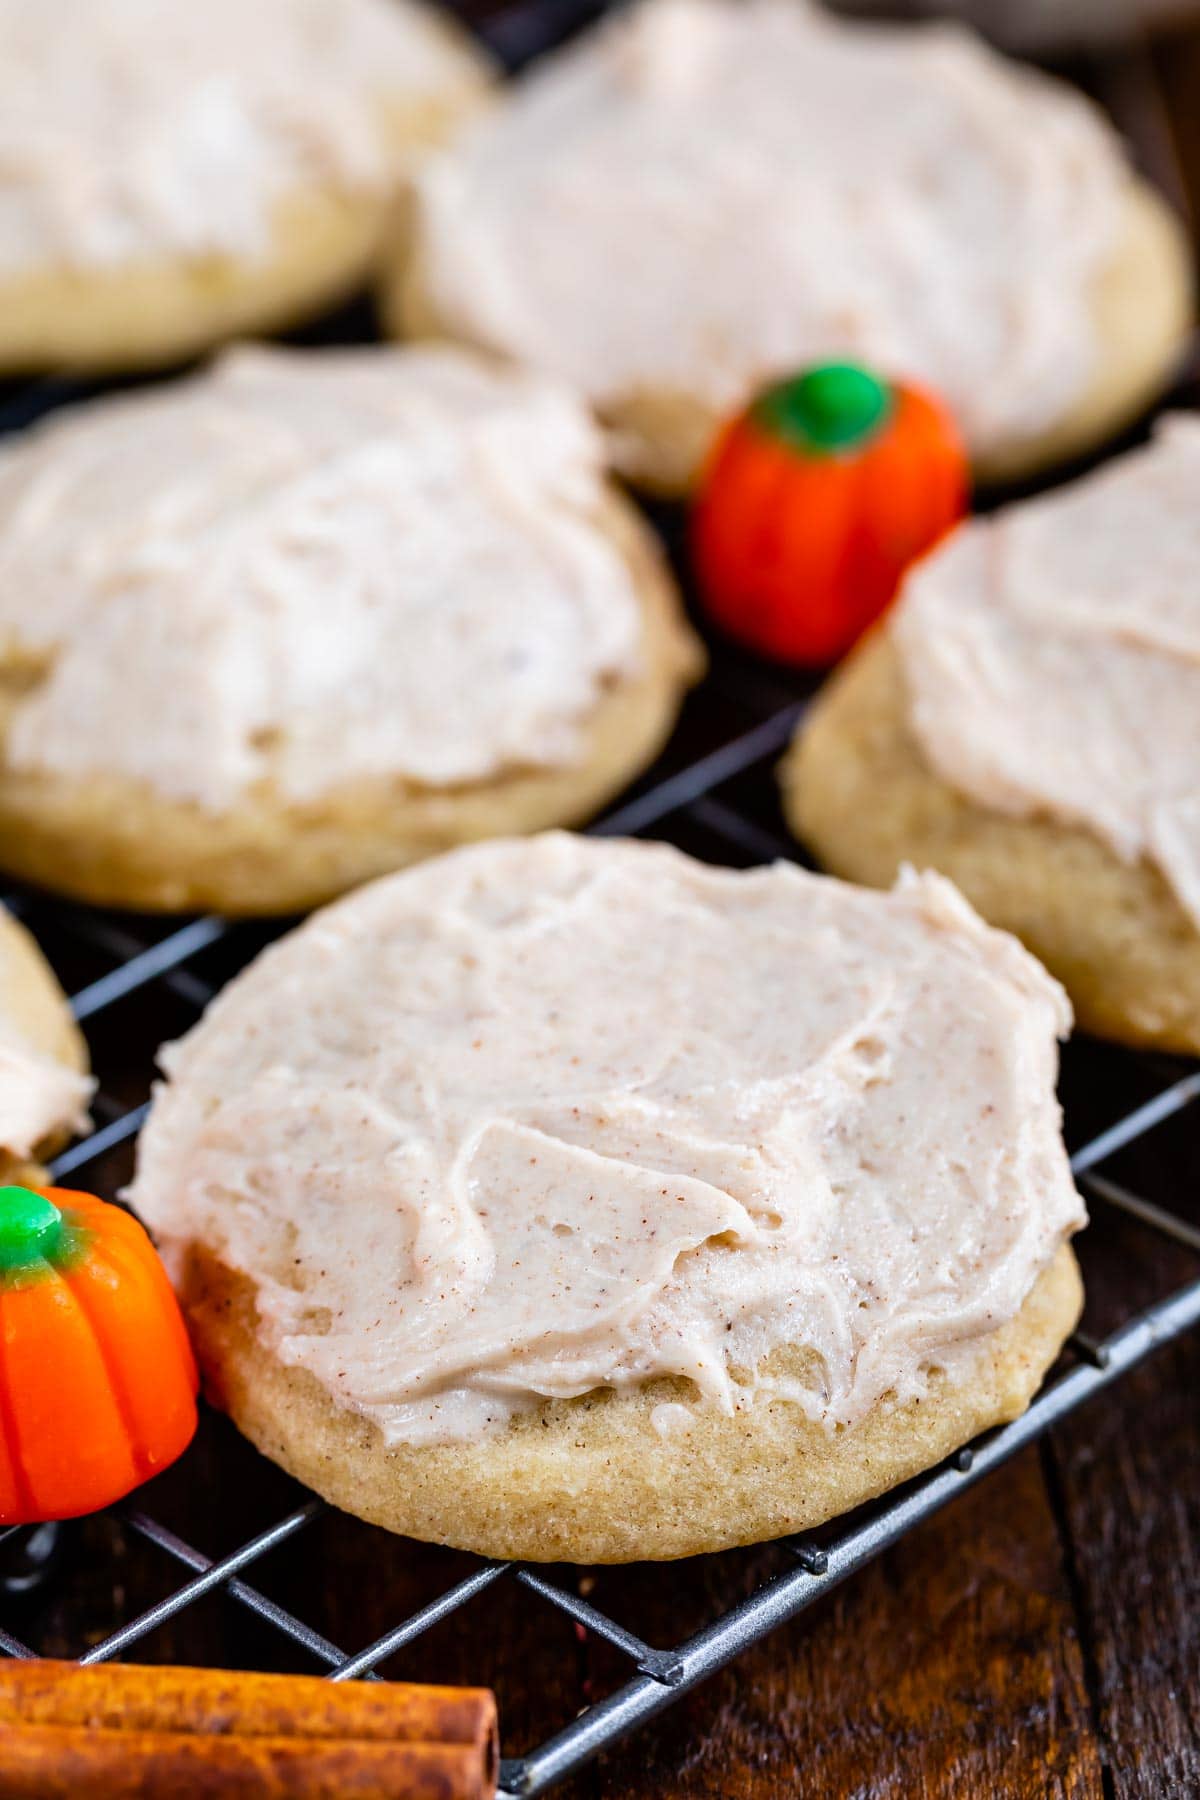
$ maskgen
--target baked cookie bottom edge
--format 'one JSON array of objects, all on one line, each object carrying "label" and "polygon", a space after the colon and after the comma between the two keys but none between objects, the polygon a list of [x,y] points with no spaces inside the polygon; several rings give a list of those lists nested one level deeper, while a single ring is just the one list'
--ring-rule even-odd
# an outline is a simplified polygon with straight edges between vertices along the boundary
[{"label": "baked cookie bottom edge", "polygon": [[780,766],[784,810],[792,830],[832,873],[868,886],[889,887],[903,862],[935,869],[952,879],[986,920],[1016,934],[1066,987],[1082,1029],[1130,1045],[1200,1054],[1200,935],[1157,869],[1147,862],[1123,863],[1092,833],[1042,818],[1013,818],[990,811],[954,790],[930,769],[909,727],[899,658],[884,629],[874,631],[823,689]]},{"label": "baked cookie bottom edge", "polygon": [[[758,1401],[731,1416],[706,1408],[685,1435],[663,1439],[650,1421],[656,1404],[689,1399],[687,1384],[663,1379],[634,1392],[549,1402],[488,1438],[465,1443],[387,1448],[374,1424],[338,1404],[309,1373],[284,1366],[255,1336],[254,1286],[198,1248],[189,1255],[181,1291],[209,1396],[262,1452],[337,1507],[397,1533],[505,1559],[602,1563],[673,1559],[761,1541],[815,1526],[919,1474],[986,1429],[1016,1417],[1025,1409],[1080,1315],[1083,1285],[1072,1249],[1064,1244],[1044,1270],[1015,1318],[979,1341],[967,1374],[952,1379],[935,1367],[923,1395],[904,1404],[882,1402],[860,1422],[831,1432],[787,1401]],[[805,1352],[777,1352],[795,1372],[803,1368]]]}]

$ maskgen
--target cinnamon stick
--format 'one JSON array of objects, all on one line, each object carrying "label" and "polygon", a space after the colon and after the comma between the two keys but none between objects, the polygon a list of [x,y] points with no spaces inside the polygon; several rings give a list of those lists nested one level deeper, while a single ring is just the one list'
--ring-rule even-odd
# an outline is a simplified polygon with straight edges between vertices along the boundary
[{"label": "cinnamon stick", "polygon": [[498,1762],[495,1704],[489,1691],[378,1683],[333,1683],[317,1678],[206,1670],[32,1662],[0,1662],[0,1800],[151,1800],[185,1794],[200,1800],[423,1800],[491,1800]]},{"label": "cinnamon stick", "polygon": [[197,1668],[0,1660],[0,1720],[122,1729],[221,1732],[247,1735],[325,1737],[482,1744],[494,1728],[495,1704],[488,1690],[391,1683],[331,1682],[323,1678]]}]

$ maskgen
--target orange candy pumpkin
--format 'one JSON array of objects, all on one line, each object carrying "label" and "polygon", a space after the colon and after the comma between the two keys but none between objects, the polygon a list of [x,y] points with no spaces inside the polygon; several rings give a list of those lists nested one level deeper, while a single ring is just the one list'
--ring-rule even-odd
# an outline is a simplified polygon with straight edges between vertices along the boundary
[{"label": "orange candy pumpkin", "polygon": [[714,447],[692,515],[692,554],[702,599],[710,615],[729,635],[777,659],[804,666],[822,666],[840,657],[888,605],[907,566],[947,532],[966,510],[969,487],[967,459],[957,428],[941,402],[913,385],[886,384],[861,368],[838,363],[822,365],[768,389],[727,425]]},{"label": "orange candy pumpkin", "polygon": [[145,1231],[129,1214],[82,1192],[0,1187],[0,1526],[74,1517],[114,1502],[177,1459],[197,1428],[197,1371],[175,1295]]}]

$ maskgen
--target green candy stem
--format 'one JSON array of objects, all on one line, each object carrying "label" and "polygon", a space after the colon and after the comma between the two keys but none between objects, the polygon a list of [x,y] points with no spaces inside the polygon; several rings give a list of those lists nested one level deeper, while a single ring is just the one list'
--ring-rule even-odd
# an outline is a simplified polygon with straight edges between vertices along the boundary
[{"label": "green candy stem", "polygon": [[850,449],[873,435],[888,421],[894,400],[888,385],[866,370],[850,364],[833,362],[813,367],[802,374],[767,389],[751,409],[759,424],[808,452]]},{"label": "green candy stem", "polygon": [[59,1208],[44,1196],[18,1186],[0,1187],[0,1271],[16,1270],[49,1259],[59,1245],[63,1230],[63,1217]]}]

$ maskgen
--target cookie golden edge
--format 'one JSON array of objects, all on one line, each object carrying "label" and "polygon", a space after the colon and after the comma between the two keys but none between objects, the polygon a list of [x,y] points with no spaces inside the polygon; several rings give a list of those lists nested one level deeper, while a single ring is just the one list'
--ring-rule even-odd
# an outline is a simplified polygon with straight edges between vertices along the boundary
[{"label": "cookie golden edge", "polygon": [[[1082,1283],[1073,1251],[1065,1244],[1043,1270],[1015,1318],[978,1340],[970,1360],[955,1378],[934,1367],[923,1395],[900,1404],[886,1397],[859,1422],[833,1430],[811,1420],[791,1401],[757,1399],[732,1416],[704,1407],[687,1433],[663,1440],[650,1420],[655,1405],[693,1399],[687,1383],[666,1377],[632,1391],[546,1402],[491,1435],[466,1443],[388,1448],[374,1423],[336,1402],[310,1373],[285,1366],[258,1340],[253,1285],[196,1246],[188,1253],[179,1287],[209,1397],[259,1450],[336,1507],[397,1533],[502,1559],[604,1563],[674,1559],[762,1541],[812,1527],[919,1475],[981,1432],[1022,1414],[1081,1314]],[[786,1347],[772,1359],[781,1369],[801,1373],[812,1353]]]},{"label": "cookie golden edge", "polygon": [[[4,909],[0,907],[0,985],[5,1017],[34,1049],[73,1070],[85,1075],[90,1067],[86,1041],[73,1018],[57,980],[31,934]],[[43,1165],[66,1141],[65,1133],[37,1145],[33,1162],[23,1162],[0,1150],[0,1185],[24,1182],[43,1183],[46,1177]]]},{"label": "cookie golden edge", "polygon": [[[1093,320],[1097,341],[1096,378],[1067,415],[1047,430],[999,444],[975,461],[974,477],[983,486],[1025,479],[1101,445],[1134,420],[1160,395],[1182,360],[1195,319],[1195,287],[1189,241],[1175,213],[1148,183],[1131,177],[1121,242],[1095,288]],[[619,471],[635,485],[661,498],[683,498],[694,488],[722,419],[710,407],[685,392],[647,387],[603,410],[603,421],[613,432]],[[410,219],[397,233],[386,268],[381,304],[386,327],[396,337],[453,339],[457,334],[439,313],[422,261],[419,233]]]},{"label": "cookie golden edge", "polygon": [[1016,819],[980,806],[942,780],[929,766],[910,726],[906,690],[898,655],[884,627],[871,635],[822,689],[779,769],[785,814],[794,833],[833,873],[869,886],[888,887],[903,862],[935,869],[952,879],[986,920],[1015,934],[1067,988],[1081,1029],[1133,1046],[1200,1054],[1200,934],[1157,869],[1147,861],[1124,863],[1092,833],[1040,817]]},{"label": "cookie golden edge", "polygon": [[[368,281],[382,253],[397,195],[312,187],[287,196],[273,209],[267,253],[253,260],[233,256],[173,257],[110,269],[47,267],[0,278],[0,372],[11,375],[47,372],[109,374],[165,367],[195,356],[231,338],[293,328],[354,294]],[[457,75],[423,97],[408,97],[386,108],[380,127],[389,146],[404,155],[443,144],[463,121],[488,102],[496,73],[488,56],[455,23],[421,7],[425,28],[452,47],[460,61]]]},{"label": "cookie golden edge", "polygon": [[704,673],[706,655],[686,621],[679,595],[656,540],[631,502],[611,487],[594,519],[627,562],[642,609],[641,669],[608,685],[583,724],[580,757],[568,767],[513,769],[487,781],[442,789],[382,778],[348,784],[304,805],[289,802],[266,781],[222,814],[163,797],[141,782],[108,774],[78,778],[6,768],[3,748],[15,699],[4,700],[4,666],[0,660],[0,868],[29,882],[93,903],[156,912],[213,910],[233,916],[274,916],[310,909],[367,880],[467,842],[585,822],[651,764],[670,735],[686,692]]}]

